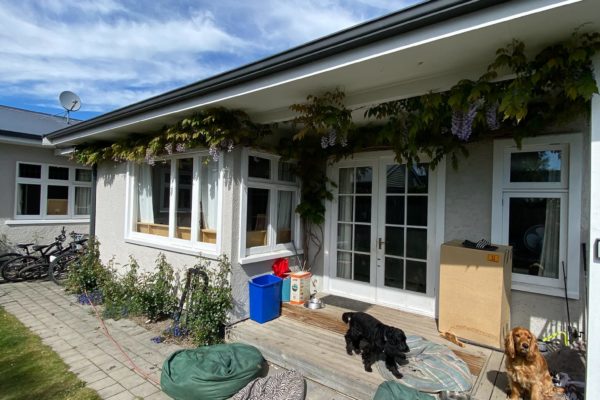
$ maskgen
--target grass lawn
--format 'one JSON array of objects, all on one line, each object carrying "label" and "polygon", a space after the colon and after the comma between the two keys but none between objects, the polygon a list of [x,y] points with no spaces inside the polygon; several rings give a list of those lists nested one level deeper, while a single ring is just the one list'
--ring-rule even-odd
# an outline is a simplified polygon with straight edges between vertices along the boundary
[{"label": "grass lawn", "polygon": [[13,316],[0,307],[0,400],[34,399],[39,400],[97,400],[101,399],[94,390],[84,387],[84,382],[80,381],[73,373],[68,371],[68,367],[52,349],[42,343],[40,338],[31,332]]}]

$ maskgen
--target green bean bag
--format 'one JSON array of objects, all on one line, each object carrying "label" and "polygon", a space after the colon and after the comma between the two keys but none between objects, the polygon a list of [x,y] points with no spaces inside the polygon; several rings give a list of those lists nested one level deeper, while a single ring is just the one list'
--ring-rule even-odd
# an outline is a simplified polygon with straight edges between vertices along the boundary
[{"label": "green bean bag", "polygon": [[239,343],[233,343],[202,347],[195,349],[177,351],[172,354],[164,361],[161,376],[161,388],[167,395],[177,400],[192,400],[207,399],[216,400],[227,399],[236,393],[254,379],[260,375],[264,360],[259,350],[252,346]]}]

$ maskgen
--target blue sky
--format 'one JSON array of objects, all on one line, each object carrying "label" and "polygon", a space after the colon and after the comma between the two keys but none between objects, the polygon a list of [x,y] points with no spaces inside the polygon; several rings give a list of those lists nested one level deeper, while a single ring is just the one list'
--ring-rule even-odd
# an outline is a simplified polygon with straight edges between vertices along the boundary
[{"label": "blue sky", "polygon": [[250,1],[235,0],[187,1],[161,0],[150,1],[84,0],[0,0],[0,104],[54,114],[63,113],[57,98],[61,91],[70,90],[78,94],[82,101],[81,109],[73,117],[86,119],[243,65],[334,32],[389,13],[423,0],[264,0]]}]

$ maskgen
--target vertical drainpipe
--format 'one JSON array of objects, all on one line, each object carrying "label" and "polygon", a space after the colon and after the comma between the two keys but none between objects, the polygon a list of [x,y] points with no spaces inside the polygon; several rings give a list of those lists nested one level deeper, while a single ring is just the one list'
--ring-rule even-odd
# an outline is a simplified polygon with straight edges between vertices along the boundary
[{"label": "vertical drainpipe", "polygon": [[96,217],[96,201],[97,179],[97,164],[92,165],[92,182],[91,201],[90,224],[89,229],[89,233],[90,237],[95,237]]}]

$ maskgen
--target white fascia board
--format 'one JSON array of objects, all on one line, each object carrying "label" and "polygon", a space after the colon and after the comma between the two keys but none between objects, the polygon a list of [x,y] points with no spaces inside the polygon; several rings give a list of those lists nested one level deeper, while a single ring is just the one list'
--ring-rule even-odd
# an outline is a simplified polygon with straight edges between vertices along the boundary
[{"label": "white fascia board", "polygon": [[28,146],[33,147],[43,147],[41,140],[30,139],[14,137],[2,136],[0,136],[0,143],[20,145]]},{"label": "white fascia board", "polygon": [[[119,129],[135,131],[134,125],[171,116],[177,113],[187,112],[228,100],[312,77],[327,72],[347,67],[390,54],[421,46],[444,39],[485,28],[571,4],[578,3],[583,0],[532,0],[528,1],[503,3],[499,5],[404,34],[394,38],[388,39],[307,64],[218,91],[209,94],[115,121],[75,134],[53,140],[54,145],[67,144],[72,141],[86,138]],[[424,87],[423,94],[429,90]]]}]

